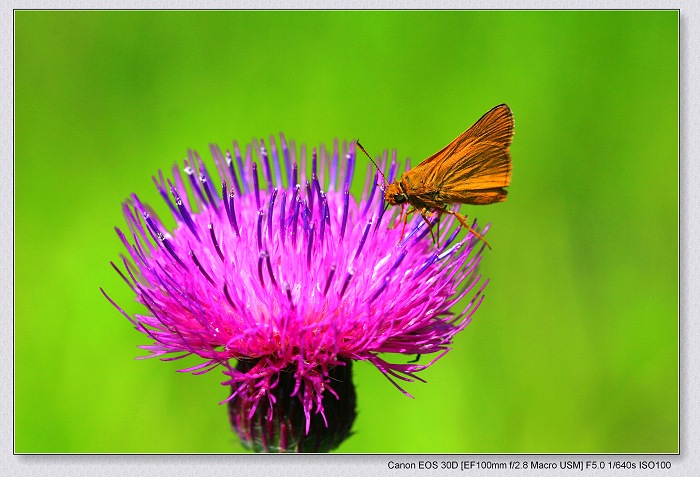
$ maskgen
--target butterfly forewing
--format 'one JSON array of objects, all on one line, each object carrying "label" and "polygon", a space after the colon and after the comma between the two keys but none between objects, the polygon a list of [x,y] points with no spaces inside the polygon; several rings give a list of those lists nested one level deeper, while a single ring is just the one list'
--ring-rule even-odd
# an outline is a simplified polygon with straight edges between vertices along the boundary
[{"label": "butterfly forewing", "polygon": [[408,196],[431,194],[439,201],[448,203],[455,202],[470,204],[487,204],[505,200],[507,192],[501,188],[510,185],[511,171],[511,162],[509,150],[513,134],[513,118],[510,108],[503,103],[489,111],[472,126],[444,148],[431,156],[403,176],[405,181],[412,190],[406,190]]}]

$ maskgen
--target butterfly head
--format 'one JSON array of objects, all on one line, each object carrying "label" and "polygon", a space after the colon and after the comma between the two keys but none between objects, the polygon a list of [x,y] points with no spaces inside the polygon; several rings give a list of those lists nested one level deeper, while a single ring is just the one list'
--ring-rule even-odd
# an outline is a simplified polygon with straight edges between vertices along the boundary
[{"label": "butterfly head", "polygon": [[392,205],[400,205],[405,203],[409,200],[407,196],[401,187],[399,182],[395,182],[388,185],[385,191],[384,195],[386,200],[388,204]]}]

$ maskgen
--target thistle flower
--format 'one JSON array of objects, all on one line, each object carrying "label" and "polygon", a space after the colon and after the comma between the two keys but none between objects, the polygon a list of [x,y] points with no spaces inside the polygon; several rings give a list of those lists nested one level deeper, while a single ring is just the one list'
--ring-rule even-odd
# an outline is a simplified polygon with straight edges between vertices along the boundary
[{"label": "thistle flower", "polygon": [[[406,227],[404,238],[396,211],[385,207],[379,172],[370,167],[360,202],[349,193],[356,165],[355,145],[335,142],[332,152],[313,150],[310,175],[303,146],[298,161],[295,146],[280,135],[281,152],[270,137],[270,155],[264,143],[248,145],[244,158],[234,141],[233,153],[209,146],[221,181],[216,185],[197,152],[189,151],[183,174],[173,167],[173,179],[154,178],[155,185],[175,218],[176,226],[170,232],[154,212],[134,195],[122,206],[130,232],[116,230],[130,257],[121,256],[126,275],[113,265],[149,312],[130,316],[104,293],[109,301],[154,343],[140,347],[165,361],[196,354],[203,362],[183,371],[201,374],[222,367],[232,394],[221,403],[228,403],[231,424],[245,445],[257,451],[286,451],[321,452],[333,449],[348,436],[355,416],[355,393],[351,377],[352,361],[370,362],[407,396],[411,396],[396,381],[423,381],[417,374],[446,354],[455,334],[464,329],[480,304],[485,283],[477,273],[483,246],[470,232],[457,242],[459,228],[450,231],[451,220],[444,221],[438,247],[430,238],[429,229],[418,213]],[[399,174],[395,151],[389,164],[386,155],[381,162],[389,182]],[[409,361],[408,356],[437,354],[427,365]],[[459,315],[451,314],[450,308],[465,297],[470,300]]]}]

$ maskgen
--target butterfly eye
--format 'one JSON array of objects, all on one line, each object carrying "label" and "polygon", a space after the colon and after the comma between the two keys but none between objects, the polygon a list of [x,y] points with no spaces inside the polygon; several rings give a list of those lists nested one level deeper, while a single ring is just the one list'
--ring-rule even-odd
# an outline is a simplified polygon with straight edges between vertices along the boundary
[{"label": "butterfly eye", "polygon": [[397,194],[395,195],[394,196],[394,201],[398,204],[400,204],[406,202],[407,198],[406,198],[405,194]]}]

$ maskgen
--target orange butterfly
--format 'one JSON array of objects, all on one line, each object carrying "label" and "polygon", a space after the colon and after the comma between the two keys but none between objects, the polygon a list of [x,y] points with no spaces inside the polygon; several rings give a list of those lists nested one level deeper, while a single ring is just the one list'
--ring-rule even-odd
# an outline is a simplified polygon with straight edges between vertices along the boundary
[{"label": "orange butterfly", "polygon": [[[512,141],[514,126],[512,111],[505,103],[495,107],[485,114],[473,125],[444,148],[429,157],[414,168],[403,173],[399,180],[387,185],[385,180],[385,199],[389,205],[401,205],[410,204],[411,208],[404,214],[404,229],[409,215],[418,210],[429,227],[433,240],[437,242],[427,217],[430,212],[436,212],[438,217],[438,237],[439,235],[439,219],[442,214],[454,215],[460,223],[488,245],[484,238],[468,224],[465,217],[447,208],[449,204],[483,205],[505,201],[508,192],[503,188],[510,184],[512,167],[509,149]],[[370,157],[363,147],[357,142],[358,147]]]}]

